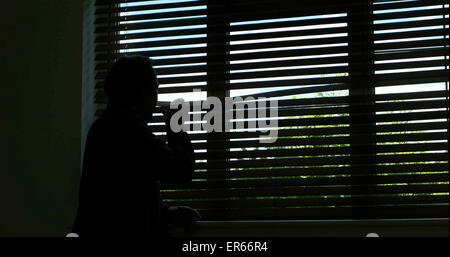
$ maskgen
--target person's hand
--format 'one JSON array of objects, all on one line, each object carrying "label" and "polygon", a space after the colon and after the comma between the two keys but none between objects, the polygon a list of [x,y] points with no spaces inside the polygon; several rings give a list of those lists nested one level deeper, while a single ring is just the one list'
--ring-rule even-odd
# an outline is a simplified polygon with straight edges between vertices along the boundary
[{"label": "person's hand", "polygon": [[177,109],[171,109],[168,107],[162,107],[161,110],[163,114],[165,123],[168,126],[170,126],[170,120],[174,113],[178,111]]},{"label": "person's hand", "polygon": [[200,220],[201,216],[198,211],[192,208],[185,206],[173,206],[168,208],[170,219],[170,223],[174,224],[176,226],[181,227],[185,227],[191,224],[196,221]]},{"label": "person's hand", "polygon": [[166,126],[170,127],[170,123],[171,117],[180,109],[172,109],[171,110],[170,105],[164,105],[166,106],[162,106],[161,110],[163,114]]}]

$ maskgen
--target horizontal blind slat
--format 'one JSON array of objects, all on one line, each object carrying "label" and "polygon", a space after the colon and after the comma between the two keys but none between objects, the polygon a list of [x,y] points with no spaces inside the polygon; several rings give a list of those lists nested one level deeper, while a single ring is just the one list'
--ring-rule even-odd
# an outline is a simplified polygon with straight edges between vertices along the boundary
[{"label": "horizontal blind slat", "polygon": [[[345,177],[325,177],[315,178],[301,177],[288,179],[280,178],[264,178],[256,180],[230,180],[225,182],[221,180],[195,181],[191,182],[188,186],[174,184],[163,186],[162,189],[169,188],[172,190],[195,189],[202,189],[231,188],[235,189],[240,188],[252,188],[256,190],[259,188],[268,187],[281,187],[279,188],[294,186],[316,186],[339,185],[347,185],[352,183],[352,178],[349,176]],[[449,173],[439,173],[437,174],[426,174],[377,176],[372,179],[373,183],[380,184],[411,183],[440,182],[446,181],[448,177]]]},{"label": "horizontal blind slat", "polygon": [[371,213],[371,218],[387,219],[392,218],[421,218],[425,217],[436,218],[445,218],[449,216],[448,204],[438,206],[430,204],[423,205],[389,206],[361,207],[355,206],[350,208],[349,206],[341,208],[327,207],[329,208],[259,208],[249,209],[244,211],[239,209],[205,210],[201,210],[202,217],[207,220],[247,220],[251,219],[262,220],[269,220],[284,219],[288,220],[305,219],[311,220],[322,219],[352,219],[356,218],[363,219],[368,217],[363,214]]},{"label": "horizontal blind slat", "polygon": [[[213,189],[209,190],[207,195],[201,190],[192,190],[188,191],[184,190],[176,191],[162,191],[161,194],[164,199],[180,199],[201,198],[205,197],[212,198],[217,198],[240,197],[245,196],[249,197],[268,196],[298,196],[321,195],[338,195],[361,194],[365,194],[377,187],[376,186],[370,187],[366,185],[362,185],[358,186],[339,186],[303,187],[266,187],[255,190],[250,188],[232,189]],[[404,185],[384,186],[384,193],[389,194],[414,193],[444,193],[449,191],[449,185],[433,184],[427,184],[425,185]]]},{"label": "horizontal blind slat", "polygon": [[[226,206],[231,206],[234,208],[248,209],[253,208],[281,208],[307,206],[331,206],[352,205],[356,197],[336,197],[332,198],[320,197],[313,198],[282,199],[250,199],[246,200],[234,199],[229,200],[225,199],[197,200],[189,201],[189,205],[193,208],[210,209],[222,209]],[[367,206],[368,205],[375,203],[379,204],[423,204],[448,203],[449,200],[449,196],[434,196],[409,196],[399,197],[387,196],[383,197],[377,196],[368,196]],[[187,203],[184,201],[178,201],[174,200],[166,203],[175,206],[185,204]]]},{"label": "horizontal blind slat", "polygon": [[[304,166],[302,167],[267,168],[241,170],[238,172],[232,172],[221,169],[211,169],[207,171],[195,171],[193,177],[195,179],[214,179],[249,178],[272,177],[282,177],[305,176],[316,176],[339,175],[351,174],[350,166],[337,166],[330,168],[331,167],[309,166]],[[449,167],[449,163],[404,164],[400,164],[387,165],[359,165],[358,167],[372,173],[388,173],[392,174],[397,173],[437,172],[448,172]]]}]

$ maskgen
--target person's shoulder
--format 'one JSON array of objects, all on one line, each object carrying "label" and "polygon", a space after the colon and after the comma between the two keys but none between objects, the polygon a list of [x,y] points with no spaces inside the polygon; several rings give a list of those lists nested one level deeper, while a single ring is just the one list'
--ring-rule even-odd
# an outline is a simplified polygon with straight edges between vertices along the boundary
[{"label": "person's shoulder", "polygon": [[103,115],[102,115],[95,120],[90,127],[88,133],[88,138],[92,138],[93,137],[97,138],[101,138],[108,135],[108,134],[113,133],[113,131],[117,129],[117,124],[114,124],[114,122],[110,117]]},{"label": "person's shoulder", "polygon": [[108,126],[108,121],[104,118],[106,117],[100,116],[94,121],[90,127],[90,131],[94,132],[95,131],[107,126]]}]

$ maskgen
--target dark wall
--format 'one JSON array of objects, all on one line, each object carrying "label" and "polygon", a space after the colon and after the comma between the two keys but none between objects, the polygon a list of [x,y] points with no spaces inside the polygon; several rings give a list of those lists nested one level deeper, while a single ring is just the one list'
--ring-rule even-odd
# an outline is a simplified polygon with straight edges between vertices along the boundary
[{"label": "dark wall", "polygon": [[64,236],[72,222],[76,207],[76,200],[80,172],[82,127],[81,117],[82,109],[82,61],[83,8],[82,1],[64,0],[44,0],[38,1],[17,0],[9,1],[6,8],[2,3],[0,50],[0,196],[0,236]]}]

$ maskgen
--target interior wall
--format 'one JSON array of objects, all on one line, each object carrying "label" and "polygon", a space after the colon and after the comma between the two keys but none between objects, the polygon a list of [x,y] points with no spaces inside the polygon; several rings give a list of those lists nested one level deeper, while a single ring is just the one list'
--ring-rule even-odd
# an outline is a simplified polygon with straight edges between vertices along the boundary
[{"label": "interior wall", "polygon": [[[2,5],[0,44],[0,84],[1,88],[0,131],[0,236],[64,236],[72,224],[76,208],[81,159],[82,123],[82,95],[89,95],[82,88],[82,80],[89,81],[90,77],[82,77],[83,13],[83,1],[63,0],[43,0],[39,1],[15,0]],[[89,122],[89,116],[83,111],[84,123]]]},{"label": "interior wall", "polygon": [[81,151],[83,157],[86,137],[89,129],[95,119],[96,105],[94,104],[95,98],[95,45],[94,41],[95,35],[95,28],[94,24],[95,18],[95,7],[94,5],[95,1],[91,0],[83,0],[83,33],[82,52],[83,56],[82,74],[82,104],[81,123],[82,134]]}]

